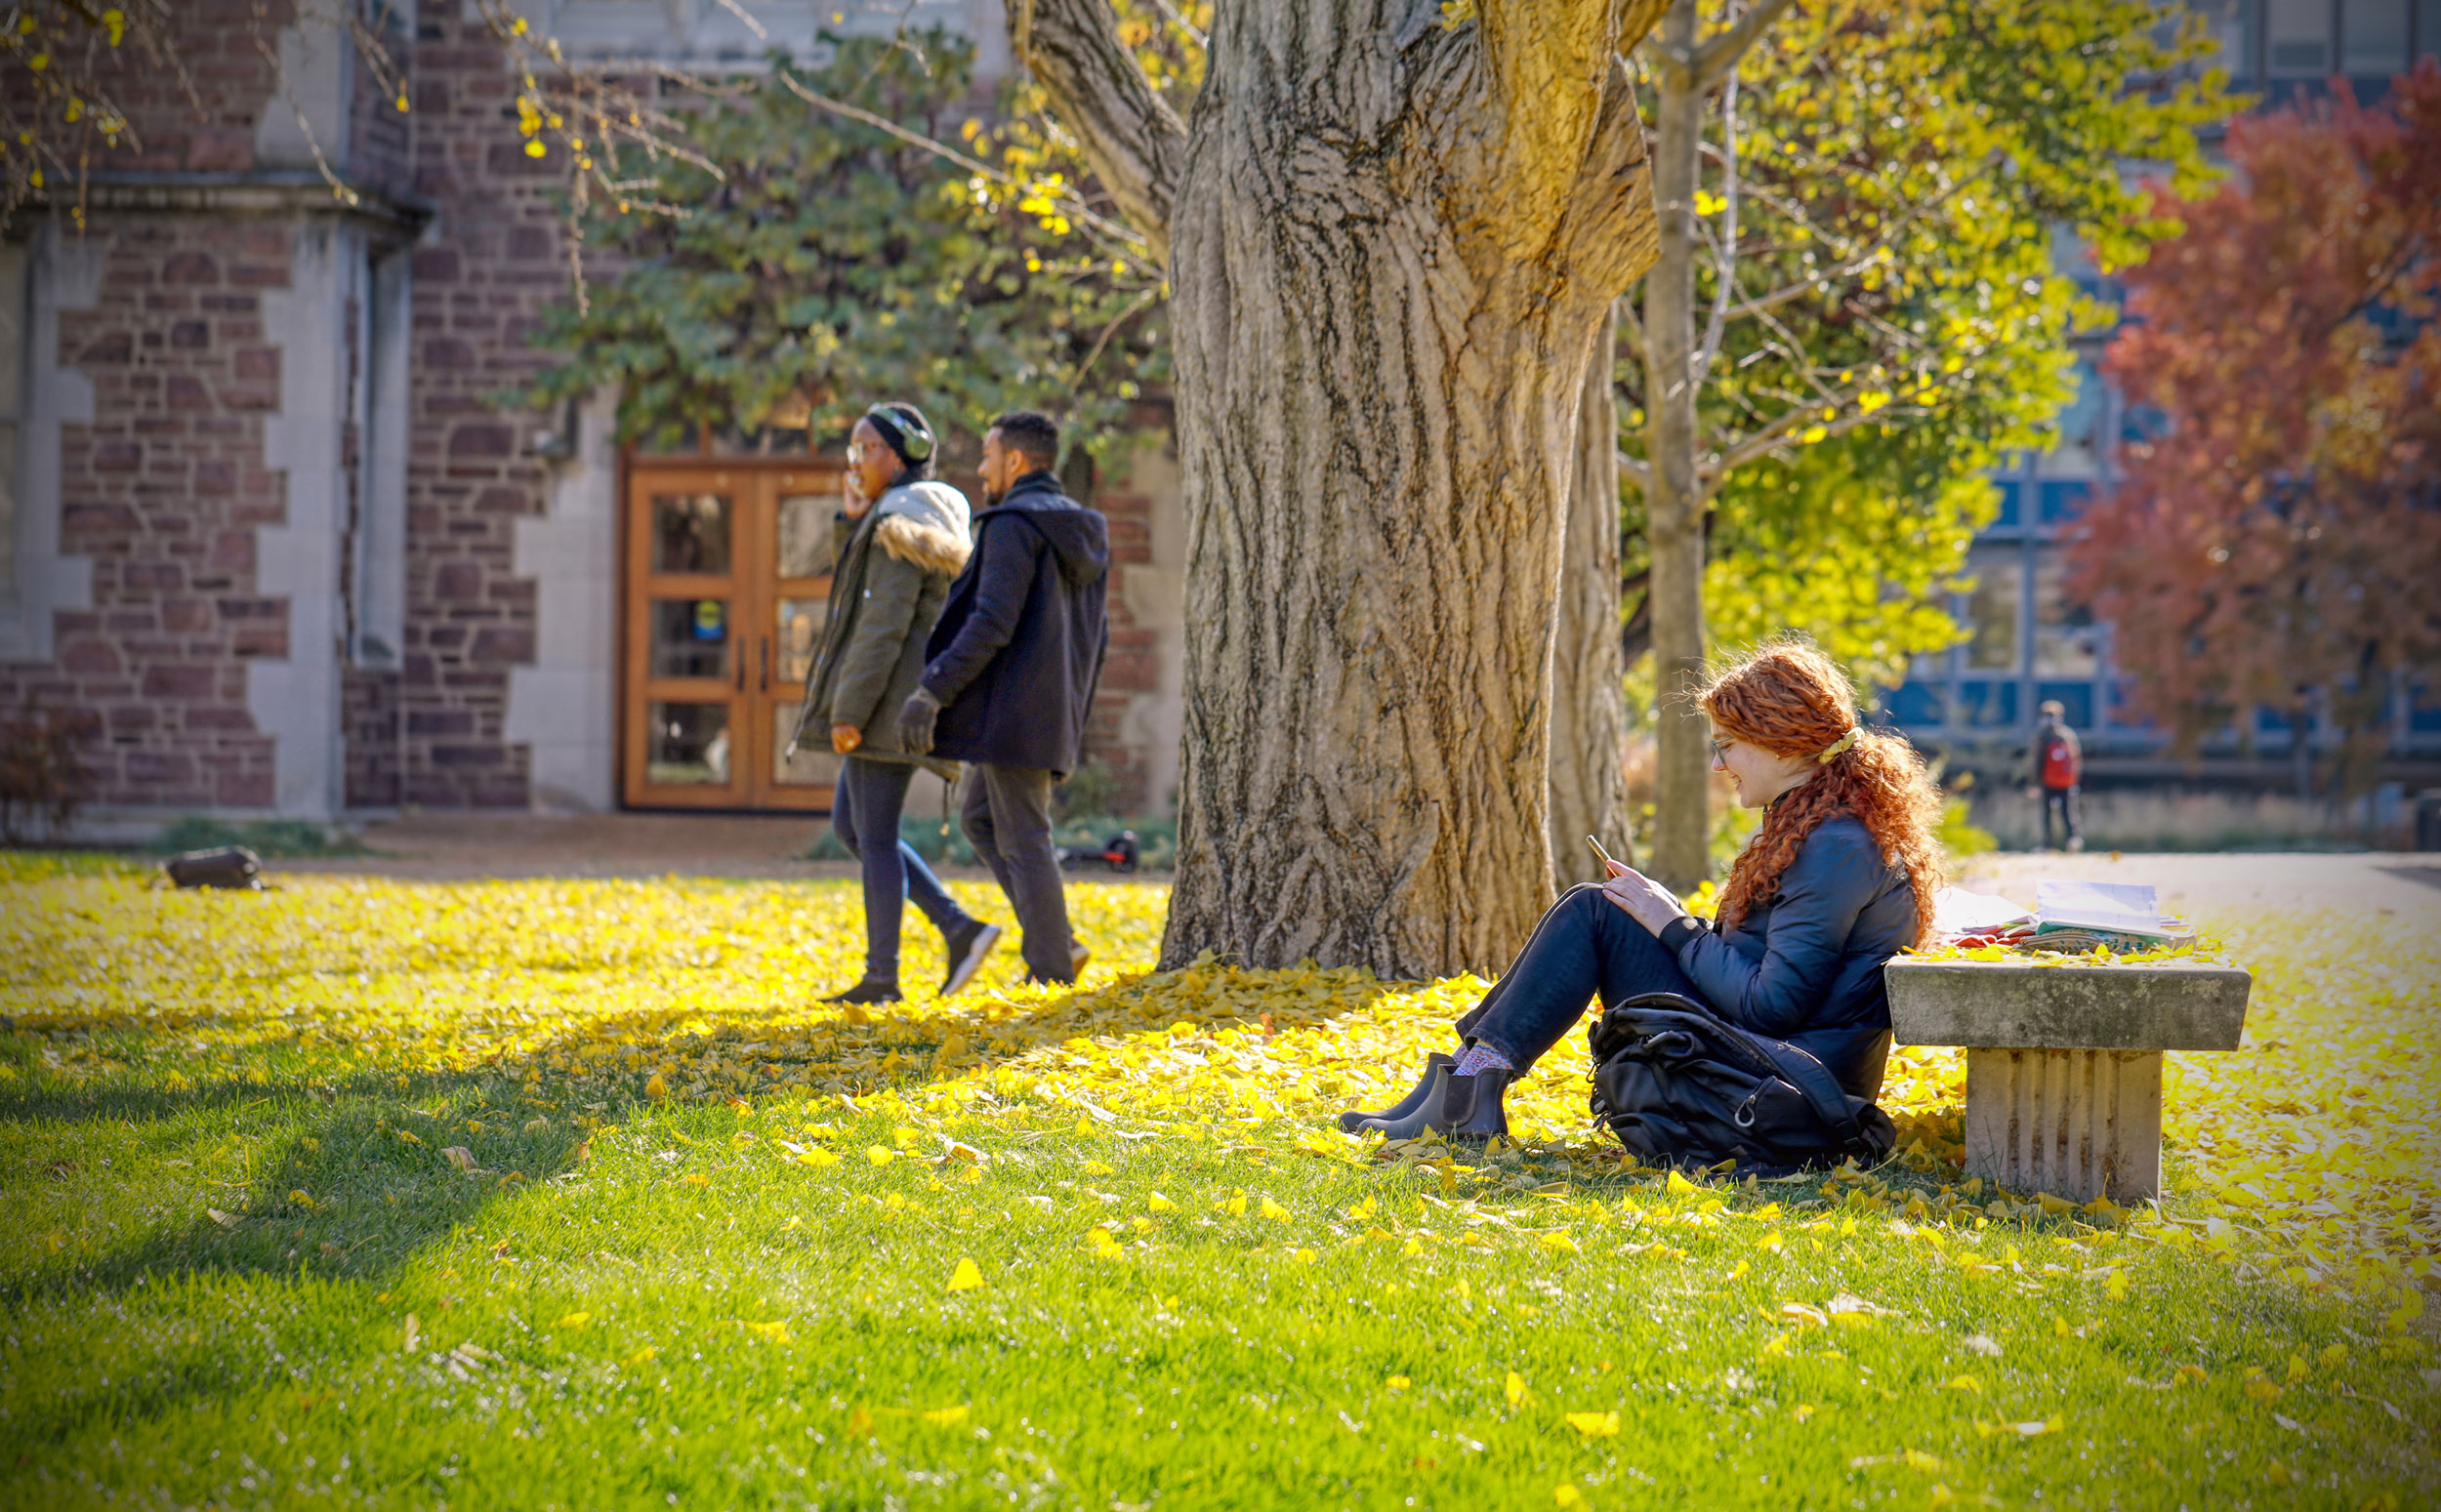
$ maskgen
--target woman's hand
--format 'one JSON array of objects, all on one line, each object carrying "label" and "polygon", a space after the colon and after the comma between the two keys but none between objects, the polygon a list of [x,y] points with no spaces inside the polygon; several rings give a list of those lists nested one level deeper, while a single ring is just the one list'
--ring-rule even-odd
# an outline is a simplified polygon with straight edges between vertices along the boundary
[{"label": "woman's hand", "polygon": [[845,756],[853,752],[861,746],[861,735],[859,727],[849,724],[834,724],[831,729],[831,742],[835,753]]},{"label": "woman's hand", "polygon": [[1623,864],[1613,861],[1606,864],[1611,878],[1602,885],[1605,896],[1655,935],[1671,921],[1684,915],[1685,911],[1676,896],[1667,888]]},{"label": "woman's hand", "polygon": [[860,520],[875,503],[863,493],[858,470],[851,457],[850,465],[844,474],[841,513],[849,520]]}]

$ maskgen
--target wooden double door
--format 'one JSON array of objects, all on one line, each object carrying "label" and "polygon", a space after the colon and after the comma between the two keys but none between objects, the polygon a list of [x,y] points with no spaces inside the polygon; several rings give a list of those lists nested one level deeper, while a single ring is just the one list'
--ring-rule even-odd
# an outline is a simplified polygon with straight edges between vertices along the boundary
[{"label": "wooden double door", "polygon": [[630,461],[625,491],[621,727],[624,802],[634,807],[827,810],[839,768],[824,737],[790,757],[786,752],[825,617],[833,519],[840,503],[839,466],[801,458],[778,463],[755,459]]}]

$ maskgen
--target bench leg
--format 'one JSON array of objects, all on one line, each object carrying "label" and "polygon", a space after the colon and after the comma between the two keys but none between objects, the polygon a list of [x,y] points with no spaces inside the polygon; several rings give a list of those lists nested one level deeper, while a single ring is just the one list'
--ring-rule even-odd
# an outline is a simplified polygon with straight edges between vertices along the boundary
[{"label": "bench leg", "polygon": [[1968,1050],[1965,1143],[1966,1172],[2014,1188],[2047,1192],[2082,1203],[2105,1196],[2126,1205],[2156,1197],[2160,1189],[2162,1051],[1973,1047]]}]

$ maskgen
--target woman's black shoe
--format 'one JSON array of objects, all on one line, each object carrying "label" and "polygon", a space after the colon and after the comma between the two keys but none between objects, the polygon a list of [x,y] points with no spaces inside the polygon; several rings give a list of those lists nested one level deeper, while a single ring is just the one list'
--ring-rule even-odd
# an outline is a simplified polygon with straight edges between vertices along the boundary
[{"label": "woman's black shoe", "polygon": [[825,1002],[859,1005],[896,1002],[901,1001],[901,995],[894,983],[862,981],[839,994],[823,999]]},{"label": "woman's black shoe", "polygon": [[1428,1120],[1439,1107],[1454,1071],[1455,1061],[1443,1055],[1427,1066],[1421,1097],[1415,1099],[1400,1116],[1370,1118],[1361,1123],[1355,1132],[1379,1133],[1391,1140],[1414,1138],[1424,1133]]},{"label": "woman's black shoe", "polygon": [[1428,1054],[1425,1071],[1413,1088],[1388,1109],[1376,1112],[1348,1111],[1338,1115],[1339,1125],[1344,1132],[1356,1132],[1369,1122],[1378,1121],[1386,1123],[1405,1119],[1423,1105],[1433,1084],[1435,1070],[1454,1065],[1452,1056],[1439,1052]]},{"label": "woman's black shoe", "polygon": [[938,996],[945,998],[957,993],[970,983],[1001,937],[1003,932],[999,926],[979,920],[971,920],[944,938],[949,966]]},{"label": "woman's black shoe", "polygon": [[1502,1103],[1505,1090],[1519,1075],[1511,1068],[1487,1069],[1469,1077],[1449,1076],[1439,1098],[1427,1104],[1425,1124],[1452,1142],[1483,1142],[1510,1134]]}]

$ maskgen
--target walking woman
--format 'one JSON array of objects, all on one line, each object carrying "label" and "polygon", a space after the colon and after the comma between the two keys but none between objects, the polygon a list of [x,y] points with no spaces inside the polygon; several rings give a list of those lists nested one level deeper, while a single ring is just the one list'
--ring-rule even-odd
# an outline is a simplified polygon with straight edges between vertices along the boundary
[{"label": "walking woman", "polygon": [[899,821],[911,780],[925,759],[903,752],[892,719],[924,671],[926,644],[952,582],[972,552],[968,500],[957,490],[931,478],[936,442],[925,416],[910,403],[875,404],[851,430],[843,506],[834,523],[834,561],[824,634],[808,675],[793,746],[823,737],[845,758],[833,800],[832,830],[861,866],[867,940],[863,979],[826,1001],[861,1004],[899,1001],[898,953],[903,905],[910,897],[944,936],[949,963],[943,997],[967,986],[1002,932],[966,913],[899,834]]},{"label": "walking woman", "polygon": [[1846,677],[1812,645],[1782,641],[1720,674],[1699,697],[1714,725],[1713,765],[1732,778],[1741,805],[1765,809],[1759,828],[1733,866],[1720,895],[1717,929],[1688,915],[1669,889],[1613,861],[1609,881],[1573,888],[1544,918],[1512,967],[1458,1025],[1458,1054],[1432,1056],[1420,1083],[1397,1106],[1379,1114],[1343,1114],[1343,1126],[1411,1137],[1429,1127],[1453,1138],[1480,1140],[1507,1133],[1503,1092],[1575,1025],[1596,994],[1605,1007],[1648,992],[1683,994],[1741,1031],[1797,1045],[1818,1059],[1847,1094],[1870,1101],[1878,1094],[1890,1041],[1883,963],[1928,934],[1943,875],[1939,796],[1914,750],[1902,739],[1861,729]]}]

